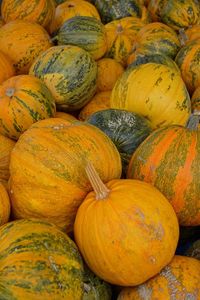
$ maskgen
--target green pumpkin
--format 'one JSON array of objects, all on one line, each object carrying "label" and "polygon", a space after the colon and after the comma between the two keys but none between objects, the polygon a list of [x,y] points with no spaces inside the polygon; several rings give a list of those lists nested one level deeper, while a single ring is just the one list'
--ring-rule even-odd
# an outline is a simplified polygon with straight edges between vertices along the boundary
[{"label": "green pumpkin", "polygon": [[143,117],[135,113],[124,110],[116,109],[108,109],[106,110],[98,111],[90,116],[87,122],[97,127],[103,131],[106,135],[110,137],[110,138],[116,146],[120,154],[122,160],[123,168],[124,173],[126,173],[126,169],[130,159],[132,155],[135,150],[146,137],[150,134],[152,130],[149,121]]},{"label": "green pumpkin", "polygon": [[187,251],[185,253],[186,256],[193,257],[200,260],[200,239],[196,241],[187,249]]}]

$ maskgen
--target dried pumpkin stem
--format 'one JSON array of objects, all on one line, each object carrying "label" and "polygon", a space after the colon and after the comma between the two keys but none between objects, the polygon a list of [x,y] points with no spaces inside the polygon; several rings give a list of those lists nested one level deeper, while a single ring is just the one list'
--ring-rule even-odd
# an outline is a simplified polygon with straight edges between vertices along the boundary
[{"label": "dried pumpkin stem", "polygon": [[86,173],[89,179],[94,191],[96,195],[96,199],[98,200],[102,200],[106,198],[108,195],[110,191],[105,185],[102,181],[94,167],[89,161],[85,169],[86,171]]},{"label": "dried pumpkin stem", "polygon": [[193,130],[197,130],[198,128],[198,127],[200,120],[200,111],[196,110],[194,110],[194,111],[191,115],[189,119],[187,124],[187,128]]}]

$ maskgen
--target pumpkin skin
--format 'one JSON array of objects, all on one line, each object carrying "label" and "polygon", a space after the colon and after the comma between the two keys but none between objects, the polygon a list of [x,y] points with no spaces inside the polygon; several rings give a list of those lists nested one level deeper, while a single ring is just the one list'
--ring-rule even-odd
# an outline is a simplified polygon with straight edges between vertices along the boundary
[{"label": "pumpkin skin", "polygon": [[111,95],[111,108],[128,110],[142,115],[149,119],[153,128],[162,127],[171,124],[176,124],[185,125],[191,111],[191,107],[189,95],[179,72],[165,65],[154,63],[147,63],[131,68],[124,72],[115,85]]},{"label": "pumpkin skin", "polygon": [[49,35],[48,34],[43,27],[35,23],[31,23],[27,21],[20,20],[16,20],[6,24],[0,28],[0,51],[1,51],[10,58],[13,63],[14,69],[15,67],[16,74],[24,74],[28,73],[30,67],[34,60],[39,54],[52,46]]},{"label": "pumpkin skin", "polygon": [[191,99],[191,103],[192,111],[196,110],[200,110],[200,86],[198,87],[197,87],[192,95]]},{"label": "pumpkin skin", "polygon": [[15,75],[15,71],[11,61],[10,60],[4,53],[0,51],[0,84],[4,81],[11,77]]},{"label": "pumpkin skin", "polygon": [[10,202],[8,194],[5,188],[1,182],[0,185],[0,225],[2,225],[8,222],[10,215]]},{"label": "pumpkin skin", "polygon": [[124,71],[124,69],[122,65],[115,60],[110,58],[103,58],[97,61],[98,74],[97,72],[97,92],[110,91],[112,90],[117,80],[122,74]]},{"label": "pumpkin skin", "polygon": [[87,51],[76,46],[69,45],[65,46],[55,46],[42,53],[34,62],[31,67],[29,73],[41,79],[47,86],[51,92],[56,102],[57,109],[63,111],[73,111],[81,108],[92,98],[96,91],[97,71],[97,64]]},{"label": "pumpkin skin", "polygon": [[113,142],[116,146],[121,156],[124,173],[126,175],[126,169],[128,165],[130,159],[132,155],[135,150],[144,139],[150,134],[152,130],[150,124],[147,119],[141,116],[134,113],[123,110],[111,109],[106,109],[108,110],[103,110],[95,113],[90,116],[87,120],[88,123],[93,125],[97,127],[105,133]]},{"label": "pumpkin skin", "polygon": [[69,0],[57,6],[56,8],[54,17],[52,21],[49,29],[51,34],[55,34],[58,30],[64,23],[67,20],[73,17],[78,16],[87,16],[94,17],[100,20],[100,17],[98,12],[95,6],[92,4],[86,1],[82,0]]},{"label": "pumpkin skin", "polygon": [[200,239],[196,241],[187,249],[187,251],[185,253],[186,256],[192,257],[197,259],[200,260]]},{"label": "pumpkin skin", "polygon": [[106,34],[104,26],[100,21],[93,17],[81,16],[76,16],[64,22],[64,23],[59,30],[56,38],[58,42],[58,45],[74,45],[84,49],[90,53],[92,57],[96,60],[100,59],[105,53],[107,49],[107,45]]},{"label": "pumpkin skin", "polygon": [[73,224],[77,209],[83,200],[87,193],[91,190],[91,186],[85,172],[84,167],[88,159],[93,162],[101,175],[104,182],[114,178],[120,178],[121,174],[121,163],[120,156],[115,146],[109,138],[96,127],[82,122],[71,122],[61,119],[51,118],[33,124],[20,138],[11,154],[9,187],[13,213],[15,218],[26,218],[30,217],[43,218],[57,225],[68,232],[72,231]]},{"label": "pumpkin skin", "polygon": [[55,118],[59,118],[63,119],[67,121],[77,121],[76,117],[75,117],[72,115],[67,113],[61,112],[57,112],[56,111]]},{"label": "pumpkin skin", "polygon": [[47,118],[53,117],[55,113],[55,102],[50,91],[42,81],[36,77],[29,75],[19,75],[11,78],[4,82],[0,87],[0,133],[10,138],[17,140],[22,133],[26,130],[34,123],[40,120]]},{"label": "pumpkin skin", "polygon": [[198,130],[193,130],[180,126],[173,125],[153,132],[147,138],[136,150],[133,155],[130,162],[127,175],[128,178],[133,178],[150,183],[159,189],[171,203],[178,217],[180,225],[189,226],[200,225],[200,209],[199,186],[199,181],[200,175],[199,164],[200,138]]},{"label": "pumpkin skin", "polygon": [[47,299],[49,300],[53,299],[58,300],[62,299],[77,300],[81,300],[83,295],[83,263],[77,248],[73,241],[67,235],[62,232],[54,225],[41,220],[32,219],[15,221],[8,223],[0,228],[0,235],[1,243],[0,250],[2,254],[0,261],[0,266],[1,274],[0,279],[1,285],[11,293],[13,297],[8,299],[19,299],[23,300],[28,299],[32,300],[36,299],[41,300]]},{"label": "pumpkin skin", "polygon": [[164,300],[177,299],[175,300],[191,299],[200,300],[200,288],[199,284],[200,280],[200,262],[196,259],[183,256],[175,256],[168,266],[167,266],[156,276],[145,283],[137,287],[131,288],[124,288],[116,300],[151,300],[155,299]]},{"label": "pumpkin skin", "polygon": [[109,181],[103,188],[98,183],[98,178],[90,172],[93,182],[93,186],[95,191],[88,194],[78,210],[74,226],[74,234],[76,243],[84,259],[91,270],[101,278],[112,284],[123,286],[132,286],[140,284],[155,275],[166,265],[170,262],[173,256],[177,245],[179,230],[177,219],[173,209],[167,200],[159,191],[149,184],[141,181],[122,179]]},{"label": "pumpkin skin", "polygon": [[9,170],[10,156],[11,152],[15,145],[15,141],[12,140],[0,134],[0,183],[2,183],[6,188],[7,186],[7,182],[9,178]]},{"label": "pumpkin skin", "polygon": [[88,104],[86,104],[80,112],[78,118],[79,120],[84,121],[88,119],[92,114],[98,111],[104,110],[110,108],[110,103],[111,91],[108,91],[104,92],[100,92],[96,94]]},{"label": "pumpkin skin", "polygon": [[190,27],[185,30],[184,29],[183,35],[185,35],[185,41],[186,39],[185,43],[186,43],[192,40],[200,39],[200,25],[194,25]]},{"label": "pumpkin skin", "polygon": [[55,11],[55,4],[53,0],[38,0],[40,1],[35,0],[30,2],[29,0],[16,1],[14,0],[4,0],[2,1],[1,10],[1,14],[3,19],[5,23],[7,23],[14,20],[19,19],[37,23],[46,28],[47,28],[51,21],[54,15]]}]

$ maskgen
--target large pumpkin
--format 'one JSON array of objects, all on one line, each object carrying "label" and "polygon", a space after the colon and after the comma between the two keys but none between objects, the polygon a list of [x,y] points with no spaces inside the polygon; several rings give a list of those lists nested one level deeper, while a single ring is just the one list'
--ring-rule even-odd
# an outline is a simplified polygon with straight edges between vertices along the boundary
[{"label": "large pumpkin", "polygon": [[111,100],[111,108],[122,109],[128,110],[142,115],[148,118],[152,124],[153,128],[165,126],[171,124],[176,124],[185,125],[191,110],[190,98],[185,85],[178,71],[166,65],[154,63],[147,63],[129,69],[123,73],[116,83],[112,91]]},{"label": "large pumpkin", "polygon": [[181,126],[173,125],[155,131],[137,148],[132,157],[129,166],[127,177],[141,180],[150,183],[159,189],[171,203],[175,210],[179,219],[179,223],[185,226],[200,225],[200,194],[199,190],[200,172],[199,166],[200,162],[200,158],[199,154],[200,148],[200,133],[197,129],[187,128]]},{"label": "large pumpkin", "polygon": [[76,46],[68,45],[66,46],[55,46],[42,53],[34,62],[29,73],[43,80],[52,93],[57,105],[58,110],[65,110],[63,111],[76,110],[82,108],[93,96],[96,90],[97,72],[97,64],[88,52]]},{"label": "large pumpkin", "polygon": [[0,182],[7,186],[7,182],[9,178],[9,171],[10,155],[15,143],[14,141],[0,134]]},{"label": "large pumpkin", "polygon": [[10,215],[10,202],[8,194],[5,188],[1,182],[0,184],[0,225],[4,225],[3,224],[8,222]]},{"label": "large pumpkin", "polygon": [[13,212],[15,218],[25,218],[32,217],[43,218],[56,224],[60,227],[68,231],[72,230],[73,223],[77,209],[86,195],[91,189],[91,186],[85,172],[85,166],[88,159],[92,161],[105,182],[121,176],[121,163],[120,156],[115,146],[107,136],[94,126],[80,122],[69,122],[62,119],[52,118],[33,124],[20,138],[11,154],[10,171],[10,192]]},{"label": "large pumpkin", "polygon": [[31,23],[27,21],[20,20],[16,20],[6,24],[0,28],[0,51],[1,51],[10,58],[13,63],[15,69],[17,74],[24,74],[28,73],[30,67],[34,60],[39,54],[52,46],[50,38],[48,34],[43,27],[35,23]]},{"label": "large pumpkin", "polygon": [[21,134],[26,130],[34,123],[40,120],[47,118],[53,117],[55,113],[55,102],[51,93],[44,83],[36,77],[29,75],[19,75],[11,78],[4,82],[0,87],[0,133],[10,138],[14,139],[18,139]]},{"label": "large pumpkin", "polygon": [[94,190],[88,194],[78,210],[76,217],[74,229],[75,240],[84,259],[91,270],[101,278],[113,284],[123,286],[132,286],[140,284],[155,275],[166,265],[170,262],[173,256],[177,245],[179,230],[177,219],[174,210],[167,200],[159,191],[149,184],[135,180],[118,179],[109,181],[105,186],[101,181],[91,164],[88,164],[86,171],[89,177]]},{"label": "large pumpkin", "polygon": [[4,53],[0,51],[0,84],[4,81],[11,77],[15,75],[15,71],[12,63],[8,57]]},{"label": "large pumpkin", "polygon": [[54,225],[41,220],[31,219],[25,220],[15,221],[8,223],[0,228],[0,251],[1,255],[0,260],[0,299],[41,300],[59,300],[63,299],[76,300],[81,300],[83,296],[83,266],[81,257],[74,242],[64,233],[62,232]]},{"label": "large pumpkin", "polygon": [[18,19],[24,20],[37,23],[41,25],[46,28],[50,23],[51,22],[54,15],[55,9],[55,5],[54,0],[32,0],[34,1],[26,0],[19,1],[11,0],[4,0],[2,1],[1,10],[1,14],[3,19],[5,23]]}]

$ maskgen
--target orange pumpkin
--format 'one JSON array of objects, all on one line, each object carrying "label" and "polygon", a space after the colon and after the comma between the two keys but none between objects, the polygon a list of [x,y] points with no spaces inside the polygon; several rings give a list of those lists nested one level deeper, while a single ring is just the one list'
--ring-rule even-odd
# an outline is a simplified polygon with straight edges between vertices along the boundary
[{"label": "orange pumpkin", "polygon": [[1,51],[10,58],[13,63],[15,69],[17,74],[24,74],[28,73],[30,67],[36,57],[42,52],[47,49],[51,47],[52,45],[50,38],[48,34],[43,27],[35,23],[31,23],[27,21],[20,20],[16,20],[6,24],[0,28],[0,51]]},{"label": "orange pumpkin", "polygon": [[27,0],[18,1],[12,0],[3,0],[2,3],[1,7],[1,11],[2,17],[5,23],[18,19],[24,20],[37,23],[41,25],[46,28],[48,26],[52,19],[54,15],[55,9],[55,5],[54,0],[31,0],[33,1]]},{"label": "orange pumpkin", "polygon": [[77,121],[77,119],[72,115],[68,113],[62,112],[56,112],[55,117],[55,118],[59,118],[63,119],[67,121]]},{"label": "orange pumpkin", "polygon": [[89,116],[94,113],[101,110],[110,108],[110,103],[111,91],[108,91],[104,92],[100,92],[96,94],[88,104],[86,104],[80,112],[79,115],[79,120],[83,121],[88,119]]},{"label": "orange pumpkin", "polygon": [[11,152],[14,147],[15,143],[14,141],[0,134],[0,183],[3,183],[5,187],[7,186],[7,182],[9,178],[9,170],[10,156]]},{"label": "orange pumpkin", "polygon": [[117,299],[118,300],[153,300],[157,299],[162,300],[172,299],[177,300],[189,299],[198,300],[200,299],[200,262],[196,259],[183,256],[175,256],[168,266],[167,266],[156,276],[145,283],[137,287],[129,288],[124,288],[121,292]]},{"label": "orange pumpkin", "polygon": [[31,75],[19,75],[11,78],[4,82],[0,87],[0,133],[13,139],[18,139],[21,134],[26,130],[34,123],[40,120],[47,118],[53,117],[55,113],[55,102],[51,93],[44,83],[39,79]]},{"label": "orange pumpkin", "polygon": [[89,162],[86,171],[94,190],[88,194],[78,210],[75,221],[74,230],[75,240],[84,259],[91,270],[101,278],[113,284],[124,286],[132,286],[140,284],[157,274],[160,270],[170,262],[174,255],[178,241],[179,229],[177,218],[173,209],[167,200],[159,191],[149,184],[141,181],[124,179],[112,180],[108,182],[105,186],[92,166]]},{"label": "orange pumpkin", "polygon": [[11,77],[15,75],[15,70],[12,63],[8,57],[4,53],[0,51],[0,84],[4,81]]},{"label": "orange pumpkin", "polygon": [[1,182],[0,184],[0,226],[8,222],[10,215],[10,202],[8,194],[5,188]]}]

